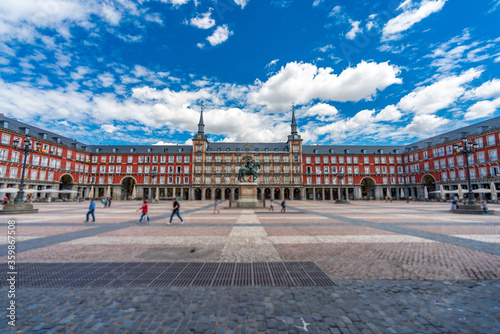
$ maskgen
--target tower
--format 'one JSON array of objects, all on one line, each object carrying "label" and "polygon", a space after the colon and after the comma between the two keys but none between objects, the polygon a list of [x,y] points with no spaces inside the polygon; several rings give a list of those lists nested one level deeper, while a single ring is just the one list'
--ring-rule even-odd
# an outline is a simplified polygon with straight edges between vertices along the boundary
[{"label": "tower", "polygon": [[[298,186],[302,184],[302,137],[298,134],[297,125],[295,117],[295,110],[293,102],[292,104],[292,112],[291,133],[288,137],[287,143],[290,154],[290,179],[293,185],[297,185]],[[300,198],[302,199],[304,196],[303,191],[303,187],[299,190],[301,191]],[[294,193],[293,197],[296,197]]]}]

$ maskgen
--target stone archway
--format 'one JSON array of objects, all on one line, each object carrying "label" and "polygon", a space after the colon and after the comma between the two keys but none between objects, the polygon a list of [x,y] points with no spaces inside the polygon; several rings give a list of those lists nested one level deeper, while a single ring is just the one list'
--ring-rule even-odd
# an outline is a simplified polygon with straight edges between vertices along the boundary
[{"label": "stone archway", "polygon": [[133,195],[134,188],[137,184],[135,179],[132,177],[126,177],[121,180],[122,189],[121,196],[121,200],[125,200],[132,199]]},{"label": "stone archway", "polygon": [[194,199],[197,200],[202,200],[202,190],[199,188],[195,188],[194,191]]},{"label": "stone archway", "polygon": [[296,188],[293,191],[294,200],[298,200],[302,199],[300,198],[301,194],[300,193],[300,189]]},{"label": "stone archway", "polygon": [[[73,186],[73,179],[71,175],[69,174],[63,174],[65,175],[61,176],[59,188],[60,191],[67,191],[72,190]],[[61,199],[66,198],[64,199],[69,199],[70,197],[70,193],[60,193],[58,197]]]},{"label": "stone archway", "polygon": [[375,185],[376,185],[375,181],[371,178],[366,177],[361,181],[361,185],[362,197],[365,198],[365,197],[369,199],[371,198],[375,198]]}]

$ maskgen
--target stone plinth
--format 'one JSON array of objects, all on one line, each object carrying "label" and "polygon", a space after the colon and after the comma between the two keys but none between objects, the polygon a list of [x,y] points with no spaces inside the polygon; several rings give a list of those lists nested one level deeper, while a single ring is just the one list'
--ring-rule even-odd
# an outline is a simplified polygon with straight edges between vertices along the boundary
[{"label": "stone plinth", "polygon": [[[482,205],[474,204],[470,205],[470,204],[458,204],[458,209],[450,211],[453,213],[460,214],[484,214],[484,212],[481,206]],[[494,214],[494,211],[488,209],[488,214]]]},{"label": "stone plinth", "polygon": [[253,183],[247,182],[249,183],[240,183],[239,186],[240,186],[239,191],[239,198],[237,202],[237,207],[240,208],[257,208],[258,206],[257,193],[257,183]]},{"label": "stone plinth", "polygon": [[15,214],[17,214],[38,213],[38,209],[34,209],[32,204],[6,204],[3,206],[3,210],[0,210],[0,215]]},{"label": "stone plinth", "polygon": [[337,204],[350,204],[350,201],[345,200],[341,200],[339,199],[334,202]]}]

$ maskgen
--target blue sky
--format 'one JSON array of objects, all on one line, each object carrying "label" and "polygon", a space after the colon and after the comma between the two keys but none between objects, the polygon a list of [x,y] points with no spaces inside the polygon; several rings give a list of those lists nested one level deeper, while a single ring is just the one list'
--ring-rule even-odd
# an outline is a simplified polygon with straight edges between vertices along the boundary
[{"label": "blue sky", "polygon": [[204,118],[210,141],[263,142],[285,141],[290,131],[291,107],[294,102],[300,132],[306,144],[404,144],[500,115],[500,0],[469,1],[453,0],[329,1],[325,0],[289,1],[226,0],[222,1],[154,0],[86,0],[2,0],[0,4],[0,113],[87,143],[125,144],[188,143],[197,129],[200,107],[204,102]]}]

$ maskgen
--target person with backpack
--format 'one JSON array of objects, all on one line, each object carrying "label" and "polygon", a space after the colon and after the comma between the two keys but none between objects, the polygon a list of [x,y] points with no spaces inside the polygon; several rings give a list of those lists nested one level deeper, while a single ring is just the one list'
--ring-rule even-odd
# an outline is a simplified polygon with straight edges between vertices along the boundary
[{"label": "person with backpack", "polygon": [[177,215],[181,221],[181,224],[185,223],[184,222],[179,213],[180,205],[175,197],[173,200],[173,207],[172,212],[169,223],[167,223],[167,225],[171,225],[172,224],[172,220],[175,214],[176,215]]},{"label": "person with backpack", "polygon": [[282,206],[281,212],[286,212],[286,203],[284,199],[281,203],[281,208]]},{"label": "person with backpack", "polygon": [[144,205],[135,212],[139,212],[137,211],[142,210],[142,214],[140,220],[139,219],[138,223],[141,223],[144,216],[146,216],[148,223],[150,220],[150,219],[148,215],[148,207],[147,200],[144,200]]}]

